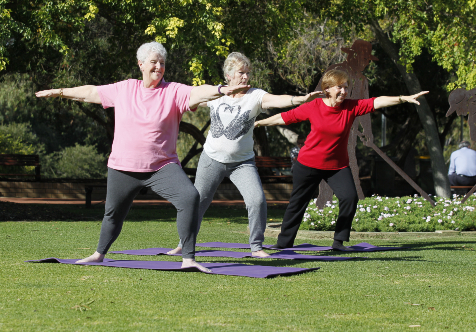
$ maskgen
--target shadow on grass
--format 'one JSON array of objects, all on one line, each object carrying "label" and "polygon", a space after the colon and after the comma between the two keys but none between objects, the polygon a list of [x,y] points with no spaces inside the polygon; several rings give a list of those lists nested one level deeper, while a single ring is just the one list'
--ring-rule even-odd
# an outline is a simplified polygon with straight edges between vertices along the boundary
[{"label": "shadow on grass", "polygon": [[[469,244],[476,245],[476,241],[472,240],[464,241],[466,240],[459,240],[457,241],[436,241],[420,243],[415,243],[401,244],[402,247],[408,247],[400,250],[410,251],[433,250],[447,250],[445,251],[452,250],[474,250],[465,247]],[[442,245],[446,245],[447,246],[439,247]],[[454,247],[447,247],[449,246],[456,246]]]}]

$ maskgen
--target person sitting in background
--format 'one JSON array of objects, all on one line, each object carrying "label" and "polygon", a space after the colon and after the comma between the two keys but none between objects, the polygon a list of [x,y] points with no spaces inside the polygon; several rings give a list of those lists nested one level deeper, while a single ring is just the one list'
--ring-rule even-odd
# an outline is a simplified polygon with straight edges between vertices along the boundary
[{"label": "person sitting in background", "polygon": [[462,140],[459,145],[459,149],[455,151],[451,154],[448,175],[451,186],[474,186],[476,183],[476,151],[469,148],[471,147],[470,142]]},{"label": "person sitting in background", "polygon": [[291,149],[290,153],[291,163],[292,161],[291,172],[292,172],[294,164],[297,159],[300,149],[304,146],[305,138],[301,135],[299,135],[297,139],[297,141],[296,146]]}]

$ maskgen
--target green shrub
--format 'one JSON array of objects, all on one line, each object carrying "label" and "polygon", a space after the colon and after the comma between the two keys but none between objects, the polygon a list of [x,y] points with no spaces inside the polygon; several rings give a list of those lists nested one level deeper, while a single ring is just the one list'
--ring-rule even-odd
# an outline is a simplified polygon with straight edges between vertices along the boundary
[{"label": "green shrub", "polygon": [[73,147],[68,147],[59,152],[57,152],[44,156],[42,163],[45,177],[50,178],[63,178],[86,179],[97,179],[106,177],[107,173],[106,158],[107,157],[97,152],[96,146],[86,145],[82,146],[77,144]]},{"label": "green shrub", "polygon": [[[39,148],[35,148],[33,144],[38,144],[37,136],[30,132],[30,126],[27,124],[12,124],[10,125],[0,125],[0,154],[21,154],[25,155],[38,154],[41,149],[41,145]],[[34,167],[26,166],[0,166],[0,174],[34,174]]]},{"label": "green shrub", "polygon": [[[356,214],[353,221],[352,230],[362,232],[432,232],[438,230],[476,230],[476,196],[472,195],[463,205],[461,202],[463,197],[454,195],[452,199],[433,197],[437,203],[435,207],[421,197],[398,197],[394,198],[374,196],[366,198],[358,203]],[[334,230],[339,210],[338,201],[334,195],[332,202],[328,202],[325,208],[321,210],[316,205],[316,200],[311,201],[307,208],[301,225],[301,229],[324,231]]]}]

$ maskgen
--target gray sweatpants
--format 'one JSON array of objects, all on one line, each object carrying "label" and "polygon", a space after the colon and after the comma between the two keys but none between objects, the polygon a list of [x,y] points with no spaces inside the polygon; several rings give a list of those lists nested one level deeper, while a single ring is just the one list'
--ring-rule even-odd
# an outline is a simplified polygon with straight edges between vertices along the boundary
[{"label": "gray sweatpants", "polygon": [[[267,209],[267,205],[261,182],[255,165],[254,158],[245,161],[233,163],[221,163],[211,158],[204,152],[202,152],[197,169],[195,184],[200,196],[199,218],[197,234],[204,214],[208,208],[219,185],[225,177],[229,177],[235,185],[244,199],[248,214],[250,233],[249,242],[251,247],[251,251],[257,251],[262,250],[262,243],[264,240],[264,232],[266,227]],[[182,243],[182,237],[180,237],[180,242],[178,246],[183,248]]]},{"label": "gray sweatpants", "polygon": [[165,199],[172,203],[177,210],[177,228],[180,239],[183,239],[183,243],[182,258],[194,258],[195,252],[195,244],[198,226],[199,194],[180,166],[174,163],[170,163],[155,172],[150,172],[144,173],[120,171],[108,168],[107,190],[105,210],[105,214],[103,219],[97,251],[102,254],[106,254],[112,244],[120,234],[124,220],[132,204],[134,198],[143,187],[148,187]]}]

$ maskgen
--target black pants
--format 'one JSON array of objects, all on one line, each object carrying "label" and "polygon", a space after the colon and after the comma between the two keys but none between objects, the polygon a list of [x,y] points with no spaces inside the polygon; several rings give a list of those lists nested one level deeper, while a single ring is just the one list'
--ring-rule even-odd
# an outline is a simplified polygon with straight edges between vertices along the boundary
[{"label": "black pants", "polygon": [[277,246],[284,248],[291,248],[294,244],[295,238],[307,207],[322,179],[326,181],[334,192],[339,201],[339,213],[335,229],[334,239],[344,241],[349,241],[350,232],[353,218],[356,211],[358,200],[358,196],[350,168],[348,167],[338,170],[321,170],[305,166],[296,161],[293,168],[293,188],[289,204],[284,215],[281,231],[278,237]]},{"label": "black pants", "polygon": [[467,176],[462,176],[455,173],[451,173],[453,174],[448,175],[450,184],[452,186],[474,186],[476,183],[476,176],[469,177]]}]

